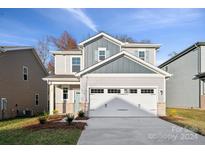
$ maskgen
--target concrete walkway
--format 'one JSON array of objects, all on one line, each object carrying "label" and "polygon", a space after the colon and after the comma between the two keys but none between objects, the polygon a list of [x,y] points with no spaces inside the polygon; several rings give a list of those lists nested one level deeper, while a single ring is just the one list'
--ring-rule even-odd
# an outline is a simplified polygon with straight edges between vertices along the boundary
[{"label": "concrete walkway", "polygon": [[151,145],[162,144],[192,144],[190,145],[197,144],[205,144],[205,137],[204,137],[193,132],[165,121],[158,118],[149,118],[144,118],[92,118],[87,121],[88,125],[82,133],[80,138],[77,144],[95,145],[93,144],[102,145],[132,145],[147,144]]}]

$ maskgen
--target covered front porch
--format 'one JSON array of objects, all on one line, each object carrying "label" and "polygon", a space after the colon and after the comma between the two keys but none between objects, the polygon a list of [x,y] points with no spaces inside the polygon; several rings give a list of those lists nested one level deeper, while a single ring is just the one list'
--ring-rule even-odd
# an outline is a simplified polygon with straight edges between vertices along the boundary
[{"label": "covered front porch", "polygon": [[66,114],[71,113],[75,115],[81,110],[85,111],[84,110],[83,102],[82,104],[80,101],[80,83],[79,79],[73,76],[69,75],[53,75],[43,79],[46,80],[49,86],[49,114],[51,115],[55,113],[62,114]]}]

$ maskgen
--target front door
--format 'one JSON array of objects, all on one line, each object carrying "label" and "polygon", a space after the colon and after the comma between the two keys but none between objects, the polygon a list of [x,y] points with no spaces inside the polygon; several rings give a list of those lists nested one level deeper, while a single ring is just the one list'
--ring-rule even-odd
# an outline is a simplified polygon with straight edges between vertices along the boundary
[{"label": "front door", "polygon": [[74,95],[74,113],[77,113],[79,110],[80,96],[80,91],[79,90],[75,90]]}]

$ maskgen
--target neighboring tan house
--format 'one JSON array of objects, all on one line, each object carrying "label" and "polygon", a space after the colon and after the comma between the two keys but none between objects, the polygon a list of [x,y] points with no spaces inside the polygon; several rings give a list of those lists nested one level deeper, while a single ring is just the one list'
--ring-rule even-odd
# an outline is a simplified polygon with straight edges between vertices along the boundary
[{"label": "neighboring tan house", "polygon": [[[32,47],[10,46],[1,46],[0,49],[0,98],[1,102],[0,107],[1,110],[0,115],[0,119],[6,118],[10,118],[18,116],[22,116],[26,114],[31,115],[39,113],[45,111],[47,111],[48,107],[47,92],[47,84],[41,79],[47,76],[48,74],[39,57],[36,52]],[[4,107],[4,112],[1,111]],[[6,101],[8,103],[2,103]]]},{"label": "neighboring tan house", "polygon": [[166,104],[166,97],[165,99],[166,92],[165,90],[166,84],[165,80],[171,76],[170,74],[156,67],[156,57],[157,49],[161,46],[158,44],[128,43],[124,43],[103,32],[102,32],[80,43],[79,44],[79,50],[65,51],[57,51],[53,53],[55,58],[55,74],[44,78],[44,79],[49,85],[50,100],[49,109],[51,115],[54,109],[59,111],[59,113],[71,113],[75,114],[80,110],[85,111],[87,115],[92,117],[97,116],[103,117],[106,116],[150,116],[165,115]]},{"label": "neighboring tan house", "polygon": [[167,106],[170,107],[196,108],[200,108],[205,109],[205,54],[205,42],[197,42],[180,53],[165,62],[158,67],[174,75],[167,81]]}]

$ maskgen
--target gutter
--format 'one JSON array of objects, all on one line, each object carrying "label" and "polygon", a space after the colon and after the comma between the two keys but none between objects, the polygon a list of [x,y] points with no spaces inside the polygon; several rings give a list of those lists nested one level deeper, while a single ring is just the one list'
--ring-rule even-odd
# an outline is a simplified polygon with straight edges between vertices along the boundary
[{"label": "gutter", "polygon": [[186,54],[192,50],[200,46],[204,45],[205,47],[205,42],[196,42],[196,43],[182,51],[182,52],[179,53],[175,56],[171,58],[157,67],[161,68],[172,62]]}]

